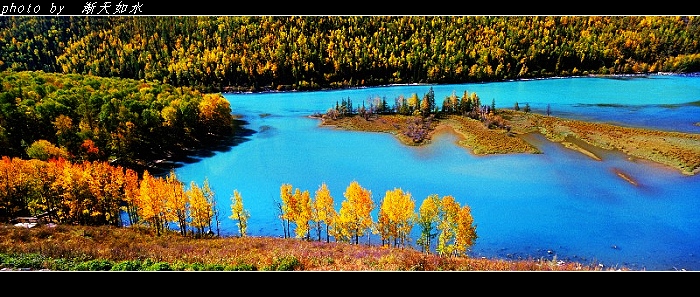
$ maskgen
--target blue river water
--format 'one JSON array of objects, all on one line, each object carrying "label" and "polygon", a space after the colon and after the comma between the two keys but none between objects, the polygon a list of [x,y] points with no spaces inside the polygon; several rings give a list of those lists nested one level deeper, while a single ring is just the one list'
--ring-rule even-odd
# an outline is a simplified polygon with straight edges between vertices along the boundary
[{"label": "blue river water", "polygon": [[[392,135],[384,133],[354,132],[319,126],[320,121],[307,116],[329,109],[344,99],[351,99],[355,106],[376,98],[385,98],[391,106],[399,96],[408,97],[415,93],[421,98],[432,86],[438,106],[450,94],[477,93],[483,104],[495,103],[497,108],[512,108],[516,101],[522,108],[527,102],[535,113],[543,113],[548,104],[553,116],[700,134],[700,76],[650,75],[625,77],[583,77],[450,85],[404,85],[331,91],[225,94],[233,110],[253,132],[232,148],[175,168],[178,178],[187,183],[208,181],[216,196],[222,235],[238,235],[236,222],[229,218],[233,189],[238,190],[250,215],[248,236],[284,236],[278,208],[280,186],[286,183],[313,194],[323,182],[327,184],[338,210],[348,184],[355,181],[370,191],[377,206],[387,191],[399,188],[410,193],[417,207],[431,194],[452,195],[461,204],[471,207],[478,236],[468,255],[475,257],[514,259],[540,258],[595,264],[610,268],[625,267],[635,270],[700,270],[700,176],[683,175],[677,170],[644,160],[632,159],[619,152],[589,148],[604,159],[598,161],[534,134],[523,136],[544,153],[477,156],[455,144],[457,137],[449,133],[438,134],[430,145],[416,147],[403,145]],[[638,182],[634,185],[616,175],[620,170]],[[413,240],[418,238],[416,225]]]}]

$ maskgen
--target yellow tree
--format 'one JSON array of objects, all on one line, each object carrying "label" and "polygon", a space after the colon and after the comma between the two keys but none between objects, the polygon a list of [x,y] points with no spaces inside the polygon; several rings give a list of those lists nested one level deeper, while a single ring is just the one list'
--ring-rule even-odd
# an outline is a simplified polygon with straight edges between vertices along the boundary
[{"label": "yellow tree", "polygon": [[380,236],[383,245],[385,243],[389,245],[391,244],[391,240],[397,238],[397,232],[395,223],[392,219],[393,204],[395,201],[395,192],[391,190],[387,190],[383,198],[380,203],[380,208],[378,213],[377,226],[377,230]]},{"label": "yellow tree", "polygon": [[83,164],[90,165],[86,167],[86,183],[90,193],[91,199],[95,201],[88,210],[90,219],[94,224],[103,224],[118,225],[119,221],[119,205],[121,196],[120,185],[123,179],[122,177],[123,173],[122,169],[110,165],[106,162],[102,162],[94,161],[95,162],[84,161]]},{"label": "yellow tree", "polygon": [[456,236],[458,214],[460,209],[459,203],[455,200],[453,196],[442,196],[440,211],[440,221],[437,227],[439,231],[438,240],[436,250],[438,254],[442,256],[453,255],[456,250],[454,243]]},{"label": "yellow tree", "polygon": [[7,156],[2,156],[2,160],[0,164],[0,216],[10,217],[19,216],[25,216],[29,215],[27,207],[27,200],[28,188],[26,184],[30,179],[26,176],[25,165],[26,161],[16,157],[12,158]]},{"label": "yellow tree", "polygon": [[106,223],[121,227],[122,223],[120,207],[124,200],[124,192],[123,190],[126,185],[126,181],[125,170],[120,166],[113,166],[106,162],[92,161],[97,162],[103,167],[107,169],[108,173],[105,177],[109,179],[106,183],[105,190],[109,198],[106,202],[105,209],[106,215],[105,217]]},{"label": "yellow tree", "polygon": [[415,112],[419,111],[421,102],[420,98],[419,98],[417,93],[412,93],[410,97],[407,100],[407,104],[409,108],[409,111],[415,115]]},{"label": "yellow tree", "polygon": [[[46,162],[34,159],[35,160],[26,160],[34,169],[37,197],[28,203],[30,213],[47,213],[50,221],[58,222],[58,217],[55,215],[57,211],[56,206],[60,204],[60,194],[54,186],[56,181],[60,177],[64,164],[68,162],[64,159],[60,158],[58,159],[52,159]],[[2,214],[2,203],[0,203],[0,217]],[[4,183],[0,177],[0,189]],[[0,196],[0,201],[4,200]],[[11,168],[15,170],[18,168]],[[0,172],[4,171],[2,168]]]},{"label": "yellow tree", "polygon": [[329,227],[334,219],[337,215],[334,204],[334,200],[326,184],[327,183],[322,183],[315,193],[312,210],[312,221],[316,223],[316,228],[318,237],[318,241],[321,241],[322,224],[325,224],[326,230],[326,242],[329,242],[330,233],[329,232]]},{"label": "yellow tree", "polygon": [[281,207],[281,218],[283,226],[284,232],[284,238],[290,237],[290,222],[295,221],[295,217],[294,206],[296,204],[294,201],[293,188],[291,184],[282,184],[280,188]]},{"label": "yellow tree", "polygon": [[69,189],[68,191],[64,191],[62,196],[64,204],[68,205],[69,211],[69,216],[73,222],[77,222],[84,225],[91,224],[91,214],[96,202],[89,189],[90,173],[90,162],[82,162],[84,163],[74,164],[66,168],[69,170],[64,171],[64,189]]},{"label": "yellow tree", "polygon": [[423,201],[419,209],[418,222],[421,232],[419,239],[417,240],[417,244],[421,246],[426,253],[430,253],[431,250],[432,240],[436,235],[433,231],[436,225],[439,221],[440,203],[440,197],[436,194],[431,194],[425,199]]},{"label": "yellow tree", "polygon": [[455,251],[459,254],[464,254],[475,242],[477,238],[476,227],[473,220],[470,207],[464,204],[460,209],[457,215],[457,227],[455,237]]},{"label": "yellow tree", "polygon": [[[389,211],[386,199],[387,199],[386,195],[381,201],[380,204],[376,226],[377,231],[380,237],[381,243],[382,245],[386,244],[389,245],[395,231],[392,227],[392,223],[390,217],[387,212]],[[388,193],[391,191],[387,191],[387,195]]]},{"label": "yellow tree", "polygon": [[178,180],[174,170],[171,170],[165,181],[165,185],[167,189],[166,194],[167,220],[178,225],[181,235],[185,236],[187,233],[187,221],[189,209],[189,203],[187,195],[185,195],[184,185]]},{"label": "yellow tree", "polygon": [[161,235],[166,222],[166,212],[165,199],[162,198],[164,185],[161,178],[152,177],[146,169],[143,174],[139,189],[139,193],[137,206],[140,219],[149,224],[156,229],[157,235]]},{"label": "yellow tree", "polygon": [[204,128],[210,131],[207,132],[217,134],[225,132],[232,127],[233,119],[231,112],[230,103],[222,95],[217,93],[218,94],[205,94],[200,102],[198,107],[199,111],[198,116],[199,116],[199,120]]},{"label": "yellow tree", "polygon": [[122,190],[123,192],[123,199],[124,205],[120,208],[126,212],[129,219],[129,225],[133,224],[138,221],[138,207],[137,207],[139,192],[139,181],[137,172],[135,170],[126,168],[124,174],[124,182]]},{"label": "yellow tree", "polygon": [[209,230],[211,233],[211,221],[215,219],[217,228],[217,235],[219,234],[218,229],[219,231],[219,215],[218,217],[219,212],[217,206],[215,198],[215,193],[211,188],[209,183],[208,178],[205,178],[202,187],[202,191],[205,198],[209,205]]},{"label": "yellow tree", "polygon": [[396,218],[395,219],[397,223],[397,233],[401,246],[405,246],[406,242],[410,240],[410,234],[416,221],[415,202],[410,193],[404,192],[400,188],[394,190],[398,198],[398,203],[395,203],[396,206],[393,212]]},{"label": "yellow tree", "polygon": [[190,210],[191,226],[196,229],[199,236],[203,236],[205,228],[210,225],[211,219],[211,206],[205,195],[204,191],[193,181],[191,181],[189,189],[185,192],[190,202]]},{"label": "yellow tree", "polygon": [[[59,176],[56,180],[53,186],[60,194],[60,202],[57,206],[57,215],[60,222],[79,222],[76,218],[76,210],[78,208],[76,195],[80,192],[77,190],[79,182],[75,181],[80,179],[73,164],[67,162]],[[13,178],[9,180],[19,181],[22,179]],[[19,175],[19,172],[15,173]],[[10,187],[11,190],[14,187]]]},{"label": "yellow tree", "polygon": [[352,181],[344,193],[345,200],[342,201],[338,219],[339,219],[338,226],[340,229],[341,240],[347,241],[354,240],[355,245],[359,243],[359,237],[364,235],[371,228],[373,223],[371,215],[371,212],[375,207],[370,190],[364,188],[356,181]]},{"label": "yellow tree", "polygon": [[297,238],[301,238],[305,237],[308,239],[310,235],[310,223],[312,215],[311,208],[311,203],[310,194],[308,190],[301,191],[301,190],[297,188],[294,195],[294,200],[296,203],[295,207],[296,211],[295,222],[296,227],[295,230],[295,234]]},{"label": "yellow tree", "polygon": [[231,206],[232,214],[230,218],[237,221],[237,226],[238,226],[241,237],[245,237],[247,230],[247,221],[250,216],[249,212],[243,208],[243,203],[242,198],[240,194],[236,189],[231,197],[232,202]]},{"label": "yellow tree", "polygon": [[49,204],[50,209],[54,210],[53,217],[60,223],[69,222],[70,216],[70,210],[69,205],[65,203],[64,196],[64,191],[68,190],[72,185],[70,178],[70,168],[73,165],[65,159],[60,158],[58,159],[54,159],[50,161],[55,166],[51,171],[54,177],[49,186],[51,192],[55,193],[55,196]]},{"label": "yellow tree", "polygon": [[393,245],[396,246],[400,245],[405,246],[406,241],[409,239],[409,234],[414,224],[415,216],[415,202],[411,197],[410,193],[406,192],[399,188],[392,190],[388,190],[382,200],[378,217],[378,229],[383,241],[391,242],[393,239]]}]

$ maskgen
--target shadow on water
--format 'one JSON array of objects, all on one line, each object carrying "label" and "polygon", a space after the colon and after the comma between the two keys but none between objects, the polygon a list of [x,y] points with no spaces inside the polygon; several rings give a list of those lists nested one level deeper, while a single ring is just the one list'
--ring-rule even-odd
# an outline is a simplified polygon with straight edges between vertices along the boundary
[{"label": "shadow on water", "polygon": [[234,147],[240,144],[250,140],[250,136],[255,135],[256,131],[246,127],[248,121],[237,119],[233,119],[233,132],[231,135],[211,137],[199,143],[197,147],[189,147],[183,148],[178,152],[174,153],[167,157],[160,160],[155,161],[149,166],[148,171],[155,176],[167,174],[171,169],[179,168],[187,164],[196,163],[203,159],[211,157],[217,153],[228,152]]}]

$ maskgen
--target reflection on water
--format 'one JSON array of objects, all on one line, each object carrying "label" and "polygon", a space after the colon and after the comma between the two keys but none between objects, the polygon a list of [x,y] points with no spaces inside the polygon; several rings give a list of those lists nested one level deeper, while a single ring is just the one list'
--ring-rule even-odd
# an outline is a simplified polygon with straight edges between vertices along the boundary
[{"label": "reflection on water", "polygon": [[[249,234],[255,236],[282,236],[281,222],[278,218],[279,187],[285,182],[312,193],[324,182],[328,185],[338,210],[346,187],[354,180],[371,191],[377,205],[388,189],[400,188],[410,193],[418,206],[430,194],[453,195],[460,203],[470,205],[479,236],[471,252],[473,256],[497,257],[513,259],[540,258],[597,263],[612,267],[623,265],[635,269],[658,270],[700,270],[700,181],[697,176],[685,176],[672,169],[646,161],[631,159],[620,152],[603,150],[580,143],[576,144],[602,158],[598,160],[547,140],[537,133],[521,136],[541,149],[542,154],[526,154],[475,156],[469,150],[456,145],[457,136],[447,131],[436,136],[429,146],[415,147],[402,145],[393,135],[385,133],[350,132],[319,126],[318,120],[306,117],[315,112],[323,112],[343,98],[351,98],[356,105],[375,96],[386,97],[389,103],[399,95],[425,94],[430,86],[394,86],[388,87],[338,91],[225,95],[231,102],[232,109],[248,123],[246,127],[256,132],[229,150],[176,169],[179,179],[201,183],[206,177],[215,192],[222,216],[222,234],[237,234],[235,222],[230,219],[230,198],[235,188],[241,193],[245,208],[250,211]],[[595,78],[559,79],[479,84],[433,86],[437,102],[453,93],[476,92],[485,102],[494,99],[498,107],[511,107],[514,102],[529,103],[536,110],[550,104],[555,115],[641,126],[652,124],[679,128],[699,121],[697,106],[682,104],[700,99],[700,78],[668,76],[651,76],[643,79],[615,80]],[[675,108],[661,107],[660,103],[681,104]]]}]

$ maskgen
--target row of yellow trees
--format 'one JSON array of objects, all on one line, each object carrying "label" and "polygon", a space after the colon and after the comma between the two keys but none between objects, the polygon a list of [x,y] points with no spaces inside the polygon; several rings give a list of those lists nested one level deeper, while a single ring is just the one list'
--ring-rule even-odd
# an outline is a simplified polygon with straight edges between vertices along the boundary
[{"label": "row of yellow trees", "polygon": [[[101,161],[87,161],[72,163],[61,158],[44,161],[36,159],[28,160],[4,156],[0,161],[0,217],[5,221],[14,217],[36,215],[45,213],[55,222],[65,224],[98,225],[145,225],[153,228],[160,234],[176,225],[182,235],[186,235],[190,232],[197,236],[202,236],[216,227],[218,233],[219,213],[213,191],[210,188],[207,180],[200,186],[192,180],[187,188],[172,171],[166,177],[155,177],[145,170],[141,179],[134,170],[117,166]],[[249,214],[243,207],[240,194],[235,190],[232,196],[232,214],[230,218],[238,221],[239,231],[245,235]],[[129,222],[122,222],[122,210],[127,214]]]},{"label": "row of yellow trees", "polygon": [[[201,186],[192,180],[188,187],[178,179],[173,170],[165,177],[154,177],[146,170],[140,178],[134,170],[99,161],[87,161],[72,163],[60,158],[46,161],[35,159],[28,160],[4,156],[0,161],[0,217],[9,218],[47,213],[56,223],[90,225],[144,225],[155,229],[158,235],[176,226],[181,235],[203,236],[215,229],[219,234],[220,214],[214,194],[206,178]],[[462,254],[477,240],[476,230],[469,206],[462,206],[451,196],[429,195],[422,203],[417,214],[415,210],[416,204],[410,193],[398,188],[388,190],[380,201],[377,220],[373,221],[372,214],[376,207],[371,191],[354,181],[347,188],[340,209],[336,211],[334,199],[325,183],[320,186],[312,199],[308,190],[295,189],[289,184],[283,184],[280,189],[280,217],[285,223],[285,237],[290,237],[290,230],[294,226],[295,237],[310,240],[314,228],[319,241],[325,229],[326,241],[332,236],[338,241],[359,243],[359,237],[371,234],[379,234],[383,244],[405,247],[409,242],[412,229],[417,224],[420,228],[420,237],[416,243],[426,251],[430,252],[436,236],[435,250],[442,255]],[[244,208],[241,194],[235,189],[231,196],[231,219],[236,220],[240,236],[246,236],[250,213]],[[122,211],[126,212],[129,222],[122,222]]]},{"label": "row of yellow trees", "polygon": [[470,207],[466,205],[462,206],[451,195],[440,197],[433,193],[423,200],[417,213],[415,209],[416,204],[410,193],[399,188],[387,190],[379,204],[377,220],[373,221],[372,214],[376,207],[371,191],[363,187],[356,181],[352,181],[344,193],[344,199],[338,212],[335,211],[334,199],[325,183],[320,184],[313,198],[308,190],[294,189],[291,184],[283,184],[280,188],[280,217],[283,221],[285,237],[290,236],[292,227],[294,227],[294,237],[310,239],[312,229],[316,230],[317,240],[321,241],[324,228],[327,243],[333,236],[337,241],[359,243],[359,237],[367,235],[368,243],[370,234],[379,234],[383,245],[391,245],[395,247],[405,247],[410,241],[410,236],[413,228],[417,223],[421,231],[417,243],[423,251],[430,252],[435,241],[435,251],[441,255],[453,255],[464,254],[475,242],[477,235]]},{"label": "row of yellow trees", "polygon": [[[217,234],[219,229],[220,217],[214,193],[206,179],[201,187],[196,182],[191,181],[187,189],[172,170],[166,177],[153,177],[146,170],[141,181],[138,195],[132,204],[135,208],[127,213],[156,228],[158,235],[163,230],[167,230],[171,224],[177,225],[182,236],[186,236],[190,228],[198,236],[202,236],[206,233],[213,233],[212,223],[216,224]],[[234,190],[231,197],[231,206],[232,214],[230,218],[237,221],[241,236],[245,236],[247,231],[247,220],[250,216],[249,212],[243,208],[242,197],[238,191]]]}]

